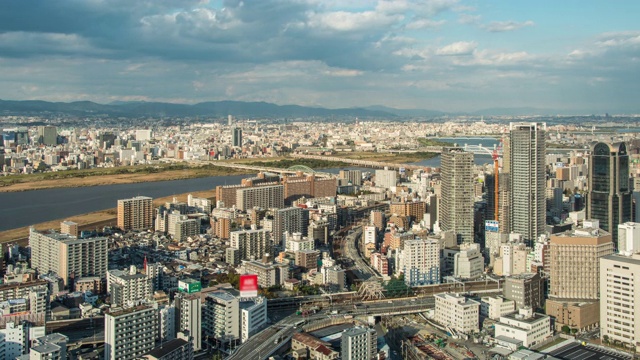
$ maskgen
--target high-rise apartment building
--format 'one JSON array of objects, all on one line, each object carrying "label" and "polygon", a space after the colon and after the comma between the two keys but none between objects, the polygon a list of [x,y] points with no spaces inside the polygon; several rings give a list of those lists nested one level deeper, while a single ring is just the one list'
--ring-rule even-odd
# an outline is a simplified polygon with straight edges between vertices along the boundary
[{"label": "high-rise apartment building", "polygon": [[240,253],[240,260],[250,260],[261,259],[266,254],[272,254],[273,246],[273,242],[271,238],[271,232],[264,229],[254,229],[250,230],[243,230],[231,232],[230,245],[231,248],[239,249]]},{"label": "high-rise apartment building", "polygon": [[128,271],[116,270],[109,270],[107,276],[107,289],[111,296],[111,303],[117,305],[124,306],[128,306],[141,300],[147,299],[151,299],[153,295],[153,279],[145,274],[137,273],[135,266],[132,266]]},{"label": "high-rise apartment building", "polygon": [[282,244],[285,238],[285,233],[306,233],[307,230],[304,222],[308,222],[308,215],[306,221],[303,217],[303,209],[299,207],[288,207],[290,208],[279,209],[275,209],[272,211],[273,217],[273,223],[272,236],[274,244]]},{"label": "high-rise apartment building", "polygon": [[640,309],[640,275],[640,254],[634,254],[630,256],[610,255],[600,258],[600,272],[599,276],[600,282],[600,339],[611,342],[618,341],[626,345],[630,345],[640,351],[640,318],[636,310]]},{"label": "high-rise apartment building", "polygon": [[325,178],[317,177],[314,175],[304,175],[302,172],[298,172],[294,175],[283,177],[282,182],[284,189],[284,200],[285,204],[290,205],[295,201],[303,197],[308,198],[312,198],[335,197],[337,190],[337,180],[331,177]]},{"label": "high-rise apartment building", "polygon": [[391,188],[396,186],[397,182],[397,174],[395,170],[389,170],[386,166],[384,170],[378,169],[375,172],[375,185],[378,187],[387,188]]},{"label": "high-rise apartment building", "polygon": [[598,219],[602,229],[612,234],[613,238],[617,240],[619,224],[631,221],[632,207],[632,190],[629,184],[629,157],[625,142],[610,144],[600,142],[593,145],[589,162],[589,187],[586,218]]},{"label": "high-rise apartment building", "polygon": [[546,147],[545,143],[546,123],[510,123],[509,160],[510,169],[509,174],[510,184],[509,188],[510,194],[510,231],[523,235],[524,240],[530,244],[536,240],[540,234],[545,233],[546,215],[546,204],[545,181],[546,177],[545,166]]},{"label": "high-rise apartment building", "polygon": [[349,183],[353,185],[359,186],[362,185],[362,171],[360,170],[340,170],[338,178],[340,179],[344,179]]},{"label": "high-rise apartment building", "polygon": [[613,254],[613,245],[611,234],[598,228],[598,221],[585,222],[585,227],[550,236],[550,284],[549,299],[567,299],[598,300],[600,288],[599,283],[600,273],[599,258]]},{"label": "high-rise apartment building", "polygon": [[344,360],[369,360],[376,359],[377,353],[377,339],[376,330],[362,327],[355,327],[347,330],[342,333],[341,346],[341,358]]},{"label": "high-rise apartment building", "polygon": [[141,230],[153,228],[153,200],[151,197],[137,196],[130,199],[117,200],[117,226],[124,230]]},{"label": "high-rise apartment building", "polygon": [[246,299],[239,303],[240,315],[240,336],[243,343],[258,332],[267,325],[267,302],[266,298],[261,296],[257,297]]},{"label": "high-rise apartment building", "polygon": [[630,222],[626,222],[618,225],[618,237],[613,239],[615,242],[617,239],[617,248],[620,253],[632,254],[640,251],[640,223]]},{"label": "high-rise apartment building", "polygon": [[413,239],[404,241],[404,248],[402,254],[402,266],[404,274],[405,283],[411,287],[434,284],[440,283],[440,244],[437,240],[429,239]]},{"label": "high-rise apartment building", "polygon": [[389,212],[396,215],[410,217],[413,221],[417,221],[422,220],[423,216],[427,210],[427,206],[426,202],[422,201],[409,201],[407,202],[403,202],[391,203],[390,206]]},{"label": "high-rise apartment building", "polygon": [[241,187],[236,190],[236,198],[235,205],[239,210],[246,211],[255,207],[270,208],[284,208],[284,185],[271,185],[269,186],[247,187]]},{"label": "high-rise apartment building", "polygon": [[203,329],[206,336],[213,338],[222,343],[227,343],[240,338],[240,322],[239,299],[225,291],[216,291],[207,295],[204,301],[202,313],[203,316],[202,321]]},{"label": "high-rise apartment building", "polygon": [[175,301],[176,315],[175,313],[176,327],[175,327],[177,331],[189,334],[193,342],[193,351],[199,351],[202,347],[202,313],[201,298],[199,294],[189,294],[181,293],[176,296]]},{"label": "high-rise apartment building", "polygon": [[105,343],[104,358],[110,360],[134,359],[148,352],[154,348],[158,329],[157,325],[158,317],[157,307],[152,304],[145,304],[126,308],[112,308],[105,316],[104,322],[105,326]]},{"label": "high-rise apartment building", "polygon": [[92,276],[104,277],[107,273],[108,263],[108,239],[104,237],[97,237],[81,239],[69,235],[56,233],[41,233],[31,227],[29,238],[29,245],[31,249],[31,266],[41,274],[45,274],[49,272],[54,272],[63,279],[65,286],[69,285],[71,279]]},{"label": "high-rise apartment building", "polygon": [[444,148],[441,157],[441,184],[442,200],[440,204],[440,228],[444,231],[451,231],[456,234],[458,243],[474,243],[474,199],[473,176],[473,153],[467,152],[460,148]]}]

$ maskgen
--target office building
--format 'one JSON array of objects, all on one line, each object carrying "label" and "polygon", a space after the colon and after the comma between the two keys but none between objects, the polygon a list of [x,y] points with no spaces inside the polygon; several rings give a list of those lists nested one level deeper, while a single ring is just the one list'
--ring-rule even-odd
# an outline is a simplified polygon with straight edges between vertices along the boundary
[{"label": "office building", "polygon": [[375,185],[378,187],[389,189],[396,186],[397,180],[397,174],[395,170],[389,170],[386,166],[384,170],[379,169],[375,170]]},{"label": "office building", "polygon": [[175,306],[176,312],[175,316],[176,324],[176,330],[184,333],[188,333],[192,340],[194,352],[202,349],[202,313],[201,298],[199,294],[189,294],[181,293],[176,296],[175,301]]},{"label": "office building", "polygon": [[629,254],[629,255],[636,252],[640,252],[640,223],[631,222],[627,222],[618,225],[618,237],[613,239],[614,241],[617,240],[617,248],[619,253]]},{"label": "office building", "polygon": [[439,211],[440,217],[440,227],[442,231],[451,231],[456,234],[458,244],[474,242],[474,200],[473,177],[473,153],[467,152],[460,148],[444,148],[441,157],[441,181],[442,185],[441,189],[442,195]]},{"label": "office building", "polygon": [[73,236],[53,232],[47,233],[41,233],[31,227],[29,237],[29,245],[31,249],[31,266],[41,274],[53,272],[63,279],[65,286],[69,286],[73,278],[92,276],[104,277],[107,273],[108,261],[108,239],[104,237],[98,237],[79,239]]},{"label": "office building", "polygon": [[340,170],[339,173],[338,178],[346,180],[348,184],[359,186],[363,185],[362,184],[362,171],[360,170]]},{"label": "office building", "polygon": [[404,279],[406,284],[411,287],[435,284],[440,284],[440,242],[430,239],[413,239],[404,241],[404,247],[402,253],[402,267],[404,275]]},{"label": "office building", "polygon": [[546,123],[510,123],[509,161],[510,167],[509,174],[510,184],[509,188],[510,194],[510,231],[523,235],[525,242],[530,244],[537,240],[538,236],[545,232],[546,218],[546,198],[545,185],[546,175],[545,166],[546,146],[545,141]]},{"label": "office building", "polygon": [[550,274],[549,281],[550,285],[549,298],[554,299],[570,299],[593,300],[599,299],[599,277],[600,273],[599,258],[613,254],[613,245],[611,234],[599,228],[597,220],[589,222],[585,220],[583,228],[571,230],[550,236]]},{"label": "office building", "polygon": [[111,304],[122,306],[127,306],[145,299],[151,299],[153,296],[153,279],[144,274],[137,272],[134,265],[128,271],[118,270],[110,270],[107,274],[107,289],[111,296]]},{"label": "office building", "polygon": [[249,187],[239,188],[236,191],[236,199],[235,204],[238,209],[242,211],[246,211],[255,207],[268,208],[284,208],[284,185],[270,185],[268,186]]},{"label": "office building", "polygon": [[236,340],[240,339],[240,316],[239,299],[225,291],[216,291],[209,294],[205,297],[202,312],[202,324],[204,333],[207,337],[214,339],[222,344],[228,344]]},{"label": "office building", "polygon": [[264,254],[271,254],[273,250],[273,243],[271,237],[271,232],[264,229],[253,229],[251,230],[245,230],[235,231],[230,233],[230,247],[239,250],[239,256],[241,260],[250,260],[261,259]]},{"label": "office building", "polygon": [[588,301],[580,300],[557,300],[547,299],[545,303],[545,312],[554,319],[554,324],[556,331],[560,332],[564,326],[581,331],[587,331],[597,327],[600,321],[600,302],[597,300]]},{"label": "office building", "polygon": [[503,287],[503,294],[505,298],[515,301],[517,309],[528,307],[535,309],[541,309],[544,304],[544,279],[537,273],[525,273],[506,277]]},{"label": "office building", "polygon": [[240,332],[241,342],[245,342],[254,335],[264,328],[267,324],[267,302],[266,298],[261,296],[247,299],[239,302],[240,316]]},{"label": "office building", "polygon": [[459,294],[446,293],[442,294],[435,294],[435,321],[442,325],[461,333],[469,334],[479,331],[480,302],[469,299]]},{"label": "office building", "polygon": [[603,341],[612,343],[616,341],[634,347],[636,351],[640,350],[640,317],[636,310],[640,309],[640,262],[640,254],[634,254],[630,256],[610,255],[600,258],[600,336]]},{"label": "office building", "polygon": [[238,127],[234,127],[232,137],[233,135],[232,144],[235,147],[242,147],[243,141],[243,133],[242,129]]},{"label": "office building", "polygon": [[551,327],[551,320],[549,316],[533,312],[531,308],[520,309],[519,313],[506,315],[500,317],[500,321],[495,324],[495,335],[496,339],[507,338],[521,342],[521,346],[528,347],[538,344],[553,335]]},{"label": "office building", "polygon": [[151,197],[137,196],[130,199],[117,200],[117,226],[123,230],[143,230],[153,228],[153,200]]},{"label": "office building", "polygon": [[157,324],[158,319],[157,308],[151,304],[143,304],[141,305],[125,308],[114,307],[104,316],[105,332],[105,342],[104,359],[112,360],[129,359],[134,359],[145,354],[154,348],[158,329]]},{"label": "office building", "polygon": [[37,140],[38,144],[42,144],[48,146],[57,146],[57,128],[54,126],[37,126]]},{"label": "office building", "polygon": [[484,272],[484,258],[481,253],[479,244],[473,243],[464,243],[460,245],[460,251],[454,255],[454,275],[456,278],[467,279],[478,279]]},{"label": "office building", "polygon": [[625,142],[610,144],[600,142],[593,145],[589,161],[588,200],[586,217],[592,219],[598,219],[602,229],[610,233],[614,239],[618,240],[618,225],[627,222],[631,221],[632,207],[632,190],[629,184],[630,164]]},{"label": "office building", "polygon": [[480,316],[483,318],[489,318],[495,320],[499,320],[500,317],[505,315],[510,314],[516,311],[516,305],[514,300],[506,299],[501,296],[487,296],[481,298]]},{"label": "office building", "polygon": [[354,327],[342,332],[341,341],[341,359],[346,360],[372,360],[377,358],[377,335],[375,330],[362,327]]}]

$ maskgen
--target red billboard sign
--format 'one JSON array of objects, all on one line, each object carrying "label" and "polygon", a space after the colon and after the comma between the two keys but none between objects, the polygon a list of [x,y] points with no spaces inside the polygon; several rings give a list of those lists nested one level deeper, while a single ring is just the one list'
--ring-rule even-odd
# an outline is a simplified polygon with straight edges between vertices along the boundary
[{"label": "red billboard sign", "polygon": [[248,274],[244,275],[241,275],[239,280],[240,290],[240,297],[256,297],[258,294],[258,276],[254,274]]}]

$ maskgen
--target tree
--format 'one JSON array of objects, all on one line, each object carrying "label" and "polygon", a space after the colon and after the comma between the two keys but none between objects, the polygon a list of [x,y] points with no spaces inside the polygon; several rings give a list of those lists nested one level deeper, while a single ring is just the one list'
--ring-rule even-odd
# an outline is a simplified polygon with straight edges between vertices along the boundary
[{"label": "tree", "polygon": [[563,325],[561,329],[562,332],[566,334],[569,334],[571,330],[571,328],[567,325]]}]

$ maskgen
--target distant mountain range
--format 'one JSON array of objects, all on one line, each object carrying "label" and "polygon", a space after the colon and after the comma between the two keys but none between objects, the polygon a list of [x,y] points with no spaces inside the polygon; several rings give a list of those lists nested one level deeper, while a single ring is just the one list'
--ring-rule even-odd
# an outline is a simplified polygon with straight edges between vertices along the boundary
[{"label": "distant mountain range", "polygon": [[471,115],[475,116],[542,115],[571,114],[571,112],[527,107],[511,108],[492,108],[466,113],[462,112],[448,113],[440,111],[423,109],[397,109],[384,106],[372,106],[361,108],[350,108],[332,109],[291,105],[280,105],[264,102],[223,101],[205,102],[194,104],[181,104],[157,102],[127,102],[117,101],[107,104],[101,104],[89,101],[63,102],[51,102],[36,100],[15,101],[11,100],[0,100],[0,115],[18,115],[50,113],[55,114],[64,114],[80,116],[102,115],[132,117],[143,117],[147,116],[160,117],[193,117],[197,116],[216,117],[225,117],[230,114],[236,117],[245,118],[266,118],[331,117],[390,118],[425,117],[429,118],[442,116]]}]

